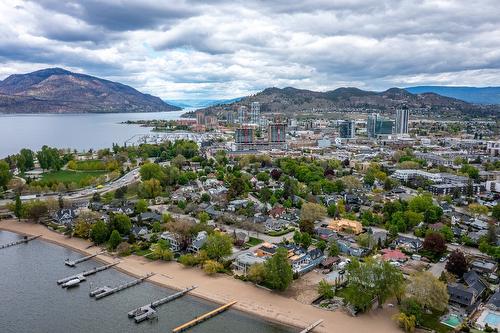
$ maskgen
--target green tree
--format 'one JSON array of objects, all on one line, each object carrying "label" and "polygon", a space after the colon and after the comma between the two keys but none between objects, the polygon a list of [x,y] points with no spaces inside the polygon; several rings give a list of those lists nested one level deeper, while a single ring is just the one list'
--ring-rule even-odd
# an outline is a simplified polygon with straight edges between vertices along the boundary
[{"label": "green tree", "polygon": [[318,220],[321,220],[326,216],[327,210],[324,206],[319,204],[308,202],[302,205],[300,217],[301,221],[309,222],[313,222],[313,223]]},{"label": "green tree", "polygon": [[403,330],[407,333],[412,333],[415,331],[416,323],[416,317],[413,315],[408,315],[402,312],[399,313],[394,315],[393,318]]},{"label": "green tree", "polygon": [[286,290],[291,283],[293,279],[293,273],[292,268],[288,260],[288,251],[284,248],[278,248],[275,254],[271,258],[266,261],[264,265],[266,270],[266,285],[273,289],[282,290]]},{"label": "green tree", "polygon": [[336,203],[333,203],[329,205],[327,209],[327,213],[329,217],[335,217],[337,212],[337,208],[335,204]]},{"label": "green tree", "polygon": [[259,172],[256,177],[258,181],[268,182],[270,178],[269,174],[266,172]]},{"label": "green tree", "polygon": [[264,266],[264,264],[260,263],[256,264],[253,264],[249,269],[247,275],[248,279],[254,283],[258,284],[262,284],[265,281],[266,277],[266,270]]},{"label": "green tree", "polygon": [[208,236],[207,240],[203,248],[206,251],[209,258],[215,260],[219,261],[232,253],[232,241],[231,237],[222,233],[216,232],[209,236]]},{"label": "green tree", "polygon": [[304,249],[308,249],[312,242],[312,238],[310,234],[306,232],[303,232],[301,236],[301,245]]},{"label": "green tree", "polygon": [[325,280],[324,279],[320,281],[317,288],[318,294],[322,296],[325,299],[331,299],[333,298],[335,294],[333,289],[331,285]]},{"label": "green tree", "polygon": [[14,211],[15,216],[20,220],[22,216],[23,208],[23,207],[19,194],[16,194],[15,202]]},{"label": "green tree", "polygon": [[0,188],[2,188],[6,189],[8,183],[12,177],[12,173],[11,175],[10,170],[8,163],[2,160],[0,160]]},{"label": "green tree", "polygon": [[141,179],[144,181],[152,179],[162,180],[165,176],[164,172],[159,164],[153,163],[146,163],[141,167],[139,173],[140,171]]},{"label": "green tree", "polygon": [[369,259],[362,263],[355,259],[347,266],[348,274],[348,280],[346,290],[346,300],[360,310],[364,312],[369,309],[374,299],[378,300],[377,301],[380,308],[388,298],[398,295],[404,284],[404,279],[401,272],[395,267],[388,262]]},{"label": "green tree", "polygon": [[324,252],[327,246],[326,242],[323,240],[321,240],[317,242],[316,247],[323,252]]},{"label": "green tree", "polygon": [[161,239],[156,243],[151,246],[151,248],[152,252],[155,258],[160,259],[166,261],[171,261],[173,258],[173,254],[170,248],[170,246],[169,242],[163,239]]},{"label": "green tree", "polygon": [[90,238],[93,242],[97,244],[101,244],[107,241],[108,239],[109,231],[104,221],[103,222],[102,220],[97,222],[92,226],[90,234]]},{"label": "green tree", "polygon": [[142,199],[141,199],[137,201],[135,205],[135,212],[139,214],[142,213],[147,212],[148,208],[148,204],[146,200]]},{"label": "green tree", "polygon": [[131,220],[130,219],[127,215],[123,214],[116,214],[111,218],[110,225],[110,230],[117,230],[120,234],[125,235],[129,234],[132,226]]},{"label": "green tree", "polygon": [[17,157],[16,165],[19,170],[23,173],[28,170],[30,170],[34,168],[34,152],[29,149],[22,149]]},{"label": "green tree", "polygon": [[492,212],[492,216],[496,221],[500,221],[500,203],[497,203],[493,208]]},{"label": "green tree", "polygon": [[41,217],[47,214],[48,212],[48,208],[47,203],[43,201],[35,200],[36,201],[32,201],[27,204],[27,212],[29,217],[34,220],[39,221]]},{"label": "green tree", "polygon": [[436,256],[439,256],[443,254],[446,250],[446,244],[444,238],[440,233],[432,232],[426,235],[424,239],[423,245],[423,249],[430,252],[431,253]]},{"label": "green tree", "polygon": [[210,215],[204,211],[198,214],[198,219],[201,221],[199,222],[204,224],[208,222],[210,218]]},{"label": "green tree", "polygon": [[335,240],[332,240],[329,245],[328,252],[329,256],[334,257],[339,255],[340,251],[338,244]]},{"label": "green tree", "polygon": [[447,290],[446,284],[441,281],[428,271],[419,272],[411,276],[409,284],[407,286],[407,296],[414,299],[419,304],[423,307],[439,311],[443,311],[447,308],[449,296]]},{"label": "green tree", "polygon": [[109,247],[113,250],[115,250],[122,240],[122,238],[117,230],[113,230],[109,239]]},{"label": "green tree", "polygon": [[211,275],[221,272],[223,272],[224,268],[224,265],[221,263],[217,261],[213,260],[208,260],[203,263],[203,269],[206,274]]},{"label": "green tree", "polygon": [[156,197],[160,195],[162,191],[162,188],[159,180],[152,178],[154,179],[147,180],[142,183],[139,190],[141,197],[151,199]]}]

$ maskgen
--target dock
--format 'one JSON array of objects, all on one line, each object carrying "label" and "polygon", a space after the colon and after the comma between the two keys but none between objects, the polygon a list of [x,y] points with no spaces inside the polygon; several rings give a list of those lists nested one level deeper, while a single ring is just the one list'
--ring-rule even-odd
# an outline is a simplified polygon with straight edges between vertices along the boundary
[{"label": "dock", "polygon": [[96,300],[100,299],[118,292],[139,284],[143,282],[145,280],[154,275],[154,273],[150,273],[145,276],[139,278],[135,280],[125,283],[113,288],[106,286],[98,288],[90,292],[90,297],[95,297]]},{"label": "dock", "polygon": [[321,319],[313,323],[300,332],[301,333],[308,333],[312,331],[312,330],[323,322],[323,319]]},{"label": "dock", "polygon": [[96,253],[85,257],[74,260],[66,259],[64,263],[66,263],[64,264],[71,267],[75,267],[78,264],[82,262],[86,261],[92,258],[102,254],[106,252],[107,251],[102,251],[97,253]]},{"label": "dock", "polygon": [[175,333],[184,331],[201,323],[213,317],[214,317],[230,308],[232,306],[237,303],[237,301],[233,301],[221,306],[216,309],[202,315],[184,324],[173,329],[172,332]]},{"label": "dock", "polygon": [[161,305],[168,303],[183,296],[192,290],[196,288],[196,286],[192,286],[184,289],[178,292],[168,296],[160,299],[151,303],[135,309],[127,313],[129,318],[134,318],[135,322],[139,323],[148,319],[156,318],[157,314],[155,309]]},{"label": "dock", "polygon": [[87,276],[95,274],[101,271],[103,271],[114,266],[118,264],[120,262],[116,262],[114,263],[98,267],[96,267],[90,270],[82,272],[81,273],[66,277],[59,280],[57,282],[58,285],[63,285],[70,281],[78,279],[81,282],[85,280],[84,278]]},{"label": "dock", "polygon": [[14,246],[19,244],[23,244],[28,243],[28,242],[37,238],[41,237],[41,235],[38,235],[34,236],[28,236],[30,237],[24,236],[24,238],[16,241],[5,244],[0,245],[0,249],[2,249]]}]

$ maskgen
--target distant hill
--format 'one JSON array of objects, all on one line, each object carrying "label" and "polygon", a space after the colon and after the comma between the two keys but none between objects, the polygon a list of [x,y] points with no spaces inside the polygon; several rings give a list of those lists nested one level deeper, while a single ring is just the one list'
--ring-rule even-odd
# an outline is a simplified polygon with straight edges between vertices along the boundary
[{"label": "distant hill", "polygon": [[254,95],[248,96],[230,104],[214,106],[203,109],[206,113],[218,113],[227,110],[236,111],[240,105],[248,106],[253,102],[259,102],[261,106],[261,112],[280,113],[287,113],[323,111],[346,109],[353,111],[370,109],[384,111],[389,111],[404,107],[425,110],[430,113],[439,113],[468,114],[474,116],[482,114],[491,114],[493,108],[497,112],[498,108],[476,105],[457,99],[444,96],[434,93],[413,94],[404,89],[392,88],[382,92],[367,91],[352,87],[340,88],[331,91],[321,92],[299,89],[291,87],[281,88],[272,87],[264,90]]},{"label": "distant hill", "polygon": [[159,98],[148,94],[144,94],[129,86],[83,74],[75,73],[59,68],[49,68],[26,74],[20,74],[12,75],[0,82],[0,113],[99,113],[122,112],[155,112],[180,110],[180,108],[166,103]]},{"label": "distant hill", "polygon": [[183,108],[203,108],[212,106],[217,105],[229,104],[240,100],[244,97],[238,97],[240,98],[226,99],[217,100],[209,99],[192,99],[170,100],[165,101],[172,105],[177,106]]},{"label": "distant hill", "polygon": [[470,103],[481,104],[495,104],[500,105],[500,87],[478,87],[456,86],[417,86],[413,87],[409,87],[404,89],[415,94],[427,93],[431,92],[445,96],[459,99]]}]

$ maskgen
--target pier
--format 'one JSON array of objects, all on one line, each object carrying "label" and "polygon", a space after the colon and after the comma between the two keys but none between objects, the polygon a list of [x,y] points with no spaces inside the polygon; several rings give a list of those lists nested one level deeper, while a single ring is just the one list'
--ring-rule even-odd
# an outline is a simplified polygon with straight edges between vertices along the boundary
[{"label": "pier", "polygon": [[28,242],[37,238],[41,237],[41,235],[37,235],[35,236],[28,236],[30,237],[24,236],[24,238],[23,239],[9,243],[0,245],[0,249],[2,249],[14,246],[20,244],[28,243]]},{"label": "pier", "polygon": [[312,331],[312,330],[323,322],[323,319],[321,319],[313,323],[300,332],[301,333],[308,333]]},{"label": "pier", "polygon": [[90,255],[79,259],[74,260],[66,259],[64,263],[66,263],[64,264],[71,267],[75,267],[78,264],[82,262],[86,261],[90,259],[106,252],[107,251],[102,251],[95,254]]},{"label": "pier", "polygon": [[90,297],[95,297],[96,299],[97,300],[113,294],[141,283],[145,280],[154,275],[154,273],[150,273],[145,276],[142,277],[132,281],[122,284],[114,288],[113,288],[106,286],[98,288],[90,292]]},{"label": "pier", "polygon": [[127,313],[129,318],[134,318],[135,322],[139,323],[145,320],[150,319],[157,317],[157,314],[155,308],[159,306],[170,302],[185,295],[190,291],[196,288],[196,286],[191,286],[193,287],[186,288],[178,292],[158,300],[151,303],[135,309]]},{"label": "pier", "polygon": [[216,316],[225,311],[235,304],[237,303],[237,301],[233,301],[221,306],[218,308],[200,316],[184,324],[173,329],[172,332],[175,333],[184,331],[201,323],[211,318]]},{"label": "pier", "polygon": [[[116,262],[114,263],[94,268],[90,270],[61,279],[57,281],[57,285],[61,285],[64,287],[68,287],[78,285],[80,281],[81,282],[84,281],[86,276],[92,275],[105,270],[118,264],[120,262]],[[69,281],[73,281],[73,284],[68,285]],[[77,283],[76,280],[80,280]]]}]

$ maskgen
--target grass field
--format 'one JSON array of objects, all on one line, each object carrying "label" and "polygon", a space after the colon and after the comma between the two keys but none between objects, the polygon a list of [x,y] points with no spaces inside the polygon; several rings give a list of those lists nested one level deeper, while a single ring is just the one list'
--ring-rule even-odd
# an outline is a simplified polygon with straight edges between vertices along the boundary
[{"label": "grass field", "polygon": [[246,244],[250,246],[254,246],[258,245],[264,242],[262,241],[264,240],[256,238],[252,237],[250,237],[248,242]]},{"label": "grass field", "polygon": [[53,172],[44,173],[42,177],[42,182],[56,182],[69,183],[74,182],[78,184],[83,180],[92,177],[98,177],[107,173],[104,171],[79,171],[61,170]]}]

